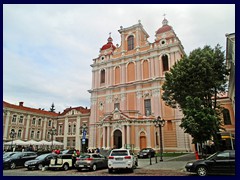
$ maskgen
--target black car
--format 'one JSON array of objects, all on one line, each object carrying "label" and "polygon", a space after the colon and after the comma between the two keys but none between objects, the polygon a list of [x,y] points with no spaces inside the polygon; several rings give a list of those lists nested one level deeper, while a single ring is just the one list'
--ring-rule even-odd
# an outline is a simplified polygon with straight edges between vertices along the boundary
[{"label": "black car", "polygon": [[108,166],[108,161],[107,157],[104,156],[100,154],[96,153],[90,154],[92,153],[85,153],[87,154],[80,155],[79,159],[78,157],[75,163],[75,166],[78,171],[80,171],[84,168],[86,168],[94,171],[98,169],[107,168]]},{"label": "black car", "polygon": [[34,159],[37,157],[37,153],[33,152],[18,152],[16,153],[11,156],[7,158],[3,159],[3,168],[7,168],[14,169],[18,166],[24,166],[24,163],[29,160]]},{"label": "black car", "polygon": [[17,153],[18,152],[5,152],[3,155],[3,159],[4,159],[8,158]]},{"label": "black car", "polygon": [[42,169],[43,167],[47,165],[48,167],[50,163],[50,160],[57,156],[58,155],[53,153],[49,153],[47,154],[43,154],[39,156],[32,160],[26,161],[24,165],[28,170],[35,169],[43,170]]},{"label": "black car", "polygon": [[226,151],[217,152],[205,159],[198,160],[194,162],[188,162],[185,167],[188,172],[194,172],[198,174],[200,176],[205,176],[209,174],[216,174],[235,175],[235,150],[224,150]]},{"label": "black car", "polygon": [[144,148],[143,150],[142,148],[138,154],[138,158],[145,158],[154,157],[155,155],[155,150],[151,148]]}]

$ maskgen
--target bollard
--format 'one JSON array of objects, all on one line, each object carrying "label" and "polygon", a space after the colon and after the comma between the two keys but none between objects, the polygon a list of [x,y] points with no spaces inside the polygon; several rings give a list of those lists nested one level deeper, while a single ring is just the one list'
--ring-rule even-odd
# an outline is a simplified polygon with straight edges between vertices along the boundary
[{"label": "bollard", "polygon": [[150,165],[152,165],[151,159],[151,155],[149,155],[150,161]]}]

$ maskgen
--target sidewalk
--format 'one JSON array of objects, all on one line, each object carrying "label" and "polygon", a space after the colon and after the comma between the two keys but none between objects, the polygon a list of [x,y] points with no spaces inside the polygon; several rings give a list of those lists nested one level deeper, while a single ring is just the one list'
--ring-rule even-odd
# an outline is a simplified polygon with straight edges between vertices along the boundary
[{"label": "sidewalk", "polygon": [[176,170],[185,171],[185,165],[190,161],[194,161],[196,160],[195,155],[194,153],[191,153],[176,157],[163,157],[163,161],[161,163],[159,160],[159,156],[157,159],[157,164],[155,158],[153,158],[151,159],[152,163],[152,165],[150,165],[150,159],[146,159],[142,160],[142,158],[139,162],[138,168],[149,169],[153,169],[158,170],[156,169],[163,170]]}]

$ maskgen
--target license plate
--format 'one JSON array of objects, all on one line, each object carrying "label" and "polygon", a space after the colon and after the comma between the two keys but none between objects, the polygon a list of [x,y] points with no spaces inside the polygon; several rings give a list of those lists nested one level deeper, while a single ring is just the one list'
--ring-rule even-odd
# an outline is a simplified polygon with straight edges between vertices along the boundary
[{"label": "license plate", "polygon": [[115,160],[123,160],[123,158],[115,158]]}]

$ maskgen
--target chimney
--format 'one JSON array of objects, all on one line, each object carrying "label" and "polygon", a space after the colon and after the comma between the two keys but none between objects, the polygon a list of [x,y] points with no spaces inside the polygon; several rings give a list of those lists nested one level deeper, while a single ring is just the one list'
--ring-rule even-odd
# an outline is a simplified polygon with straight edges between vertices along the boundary
[{"label": "chimney", "polygon": [[19,102],[19,106],[23,106],[23,103],[25,102]]}]

